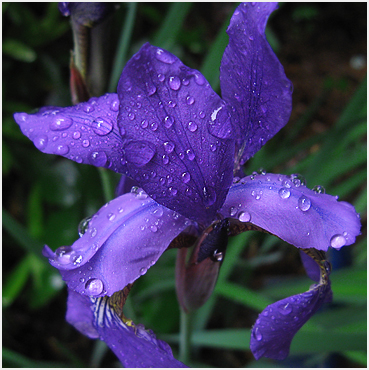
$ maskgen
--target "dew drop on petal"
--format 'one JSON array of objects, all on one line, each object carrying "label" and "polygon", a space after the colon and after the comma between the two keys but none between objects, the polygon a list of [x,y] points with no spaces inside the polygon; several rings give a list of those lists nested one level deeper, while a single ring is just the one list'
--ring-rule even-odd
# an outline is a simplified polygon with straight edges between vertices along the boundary
[{"label": "dew drop on petal", "polygon": [[69,128],[72,125],[73,121],[71,118],[67,117],[63,117],[59,115],[60,116],[56,115],[53,120],[50,124],[49,126],[51,130],[58,131],[64,130]]},{"label": "dew drop on petal", "polygon": [[34,141],[34,145],[35,145],[37,149],[41,150],[41,151],[46,148],[48,141],[48,139],[46,135],[40,135],[42,136],[38,136]]},{"label": "dew drop on petal", "polygon": [[172,143],[168,141],[163,143],[165,152],[169,154],[172,153],[175,147],[176,146]]},{"label": "dew drop on petal", "polygon": [[199,85],[201,86],[204,85],[205,81],[206,81],[204,76],[198,72],[197,71],[194,75],[195,79],[195,82]]},{"label": "dew drop on petal", "polygon": [[57,262],[63,265],[71,263],[70,262],[70,258],[72,250],[73,249],[69,246],[61,246],[63,247],[59,247],[55,252],[56,258],[56,262]]},{"label": "dew drop on petal", "polygon": [[288,303],[286,304],[280,304],[282,305],[278,306],[278,310],[281,314],[285,315],[289,315],[292,311],[292,306]]},{"label": "dew drop on petal", "polygon": [[185,173],[182,173],[181,177],[183,182],[186,183],[188,183],[190,181],[191,177],[189,173],[187,172],[183,172]]},{"label": "dew drop on petal", "polygon": [[119,101],[117,100],[113,100],[113,102],[112,102],[110,107],[112,111],[116,112],[119,111]]},{"label": "dew drop on petal", "polygon": [[170,116],[166,116],[164,120],[164,125],[166,128],[170,128],[173,124],[174,122],[174,118]]},{"label": "dew drop on petal", "polygon": [[242,222],[249,222],[251,220],[251,216],[249,212],[243,211],[238,215],[238,220]]},{"label": "dew drop on petal", "polygon": [[309,210],[311,206],[311,202],[310,199],[303,195],[298,199],[298,208],[304,212]]},{"label": "dew drop on petal", "polygon": [[169,85],[171,89],[176,91],[180,89],[181,85],[181,81],[178,76],[171,76],[169,79]]},{"label": "dew drop on petal", "polygon": [[100,136],[104,136],[108,134],[112,131],[113,128],[113,124],[108,118],[98,117],[97,118],[93,120],[91,124],[92,128],[96,134]]},{"label": "dew drop on petal", "polygon": [[65,145],[59,145],[56,150],[55,154],[62,155],[66,155],[69,151],[69,146]]},{"label": "dew drop on petal", "polygon": [[286,199],[290,197],[291,193],[289,189],[284,187],[282,187],[279,191],[278,193],[279,195],[282,199]]},{"label": "dew drop on petal", "polygon": [[80,237],[82,237],[88,229],[90,221],[91,221],[92,217],[87,217],[80,221],[80,222],[78,226],[78,232]]},{"label": "dew drop on petal", "polygon": [[93,166],[101,167],[105,165],[107,161],[107,156],[105,152],[103,151],[95,151],[91,153],[90,153],[89,157],[91,164],[95,165]]},{"label": "dew drop on petal", "polygon": [[191,121],[188,124],[188,128],[190,132],[194,132],[196,131],[198,127],[197,124]]},{"label": "dew drop on petal", "polygon": [[210,207],[211,206],[215,203],[216,199],[216,195],[215,190],[209,187],[204,187],[203,190],[204,204],[206,207]]},{"label": "dew drop on petal", "polygon": [[254,338],[258,341],[261,341],[263,338],[262,334],[261,334],[259,329],[257,326],[253,332],[253,334]]},{"label": "dew drop on petal", "polygon": [[75,131],[73,134],[73,139],[79,139],[81,137],[81,133],[79,131]]},{"label": "dew drop on petal", "polygon": [[338,249],[342,247],[346,244],[346,240],[344,236],[340,234],[337,234],[333,236],[330,241],[330,246],[334,248]]},{"label": "dew drop on petal", "polygon": [[315,186],[311,189],[316,193],[319,194],[325,194],[325,188],[323,186],[319,185]]},{"label": "dew drop on petal", "polygon": [[167,64],[172,64],[176,61],[176,57],[170,53],[165,50],[158,48],[155,55],[157,60]]},{"label": "dew drop on petal", "polygon": [[87,294],[92,296],[96,296],[102,293],[104,286],[103,287],[103,282],[99,279],[89,279],[85,285],[86,292]]},{"label": "dew drop on petal", "polygon": [[186,102],[189,106],[190,105],[194,104],[195,100],[192,96],[188,95],[186,98]]}]

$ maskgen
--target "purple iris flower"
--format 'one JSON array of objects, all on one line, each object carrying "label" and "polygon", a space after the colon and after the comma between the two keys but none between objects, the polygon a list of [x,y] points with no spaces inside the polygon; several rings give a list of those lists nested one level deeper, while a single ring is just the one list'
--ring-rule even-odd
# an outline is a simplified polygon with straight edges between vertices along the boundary
[{"label": "purple iris flower", "polygon": [[126,366],[147,366],[176,367],[184,365],[174,358],[168,345],[157,339],[154,334],[124,317],[122,310],[127,295],[133,282],[147,271],[168,248],[180,248],[181,252],[194,245],[194,253],[186,266],[180,258],[177,268],[177,289],[179,301],[186,311],[202,305],[213,289],[220,266],[225,254],[228,236],[252,229],[259,229],[275,235],[303,251],[303,262],[309,277],[318,282],[307,292],[287,298],[269,306],[260,314],[252,330],[251,349],[255,357],[286,358],[292,338],[305,322],[326,302],[332,299],[329,277],[330,267],[323,254],[330,246],[337,249],[353,243],[360,230],[359,217],[353,206],[334,197],[308,189],[299,177],[262,173],[239,178],[240,167],[287,123],[291,112],[292,86],[278,60],[264,37],[267,18],[278,6],[274,3],[246,3],[240,5],[233,15],[228,29],[229,41],[221,62],[220,75],[222,98],[215,93],[201,73],[186,66],[173,54],[146,43],[131,59],[123,70],[116,94],[108,94],[71,107],[44,107],[35,114],[17,113],[13,116],[23,132],[42,152],[61,155],[74,161],[110,169],[131,178],[138,186],[105,205],[86,223],[83,234],[73,245],[60,247],[54,252],[46,245],[44,251],[51,264],[59,270],[69,289],[67,320],[88,337],[103,339]]}]

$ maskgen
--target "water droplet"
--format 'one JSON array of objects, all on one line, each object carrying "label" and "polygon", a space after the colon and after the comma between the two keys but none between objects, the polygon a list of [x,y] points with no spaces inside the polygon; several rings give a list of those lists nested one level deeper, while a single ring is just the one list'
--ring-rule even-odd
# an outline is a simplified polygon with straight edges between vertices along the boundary
[{"label": "water droplet", "polygon": [[83,107],[84,112],[89,113],[94,111],[95,109],[93,105],[88,104],[84,104]]},{"label": "water droplet", "polygon": [[187,149],[186,152],[187,156],[190,161],[193,161],[195,159],[195,155],[191,149]]},{"label": "water droplet", "polygon": [[196,131],[198,127],[197,124],[191,121],[188,124],[188,128],[190,132],[194,132]]},{"label": "water droplet", "polygon": [[186,183],[188,183],[190,181],[191,177],[189,173],[187,172],[183,172],[185,173],[182,173],[181,177],[183,182]]},{"label": "water droplet", "polygon": [[48,141],[48,139],[46,135],[40,135],[42,136],[38,136],[34,141],[34,145],[35,145],[37,149],[41,150],[41,151],[46,148]]},{"label": "water droplet", "polygon": [[101,167],[105,165],[107,161],[107,156],[105,152],[101,151],[95,151],[91,153],[90,153],[89,157],[90,163],[94,165],[94,166]]},{"label": "water droplet", "polygon": [[73,139],[79,139],[81,137],[81,133],[79,131],[75,131],[73,134]]},{"label": "water droplet", "polygon": [[56,150],[56,153],[54,154],[62,155],[66,155],[69,151],[69,146],[65,145],[59,145]]},{"label": "water droplet", "polygon": [[169,188],[169,192],[172,196],[176,196],[178,192],[179,191],[175,188],[171,187]]},{"label": "water droplet", "polygon": [[155,55],[158,60],[164,63],[168,64],[172,64],[176,61],[176,57],[172,54],[168,52],[165,50],[158,48]]},{"label": "water droplet", "polygon": [[243,211],[238,215],[238,220],[242,222],[249,222],[251,220],[251,216],[249,212]]},{"label": "water droplet", "polygon": [[282,199],[286,199],[290,197],[291,193],[289,189],[284,187],[283,187],[278,191],[279,195]]},{"label": "water droplet", "polygon": [[223,252],[218,252],[218,250],[215,250],[212,257],[212,260],[216,262],[221,262],[223,260],[224,256]]},{"label": "water droplet", "polygon": [[261,341],[263,337],[258,327],[256,327],[254,331],[253,329],[253,334],[254,338],[258,341]]},{"label": "water droplet", "polygon": [[82,145],[82,146],[86,148],[86,146],[87,148],[90,144],[89,140],[85,139],[87,140],[83,140]]},{"label": "water droplet", "polygon": [[169,163],[169,157],[167,155],[163,155],[162,158],[163,164],[165,164],[165,165]]},{"label": "water droplet", "polygon": [[152,96],[156,91],[156,86],[150,83],[147,82],[145,83],[148,96]]},{"label": "water droplet", "polygon": [[166,128],[170,128],[173,124],[174,122],[174,118],[170,116],[166,116],[164,120],[164,125]]},{"label": "water droplet", "polygon": [[216,199],[216,194],[214,190],[210,187],[203,187],[204,206],[208,207],[212,206],[215,203]]},{"label": "water droplet", "polygon": [[158,76],[157,76],[159,81],[162,82],[164,82],[165,78],[165,75],[163,74],[158,74]]},{"label": "water droplet", "polygon": [[116,215],[113,213],[109,213],[107,216],[107,217],[109,221],[113,221],[115,219]]},{"label": "water droplet", "polygon": [[298,199],[298,208],[304,212],[309,210],[311,206],[311,202],[310,199],[303,195]]},{"label": "water droplet", "polygon": [[87,282],[85,285],[86,293],[89,295],[96,296],[102,293],[102,292],[104,288],[103,283],[100,279],[95,279],[95,278],[87,281]]},{"label": "water droplet", "polygon": [[158,123],[155,121],[151,123],[150,127],[152,131],[156,131],[158,128]]},{"label": "water droplet", "polygon": [[330,262],[326,260],[325,260],[323,264],[326,272],[329,275],[330,274],[332,270],[332,266]]},{"label": "water droplet", "polygon": [[340,234],[337,234],[333,236],[330,241],[330,246],[334,248],[339,249],[342,247],[346,244],[346,240],[344,236]]},{"label": "water droplet", "polygon": [[316,193],[319,194],[325,194],[325,188],[323,186],[319,185],[315,186],[311,189]]},{"label": "water droplet", "polygon": [[218,147],[214,144],[211,144],[210,146],[210,150],[213,152],[215,152],[217,148]]},{"label": "water droplet", "polygon": [[80,222],[78,226],[78,232],[80,237],[82,237],[84,235],[87,230],[89,226],[90,220],[91,222],[92,217],[87,217],[80,221]]},{"label": "water droplet", "polygon": [[169,142],[164,142],[164,148],[165,152],[169,154],[172,153],[175,147],[176,146],[172,143],[168,141]]},{"label": "water droplet", "polygon": [[194,104],[195,100],[192,96],[188,95],[186,98],[186,102],[189,106],[190,105]]},{"label": "water droplet", "polygon": [[169,79],[169,85],[171,89],[176,91],[180,89],[181,85],[181,81],[178,76],[171,76]]},{"label": "water droplet", "polygon": [[98,117],[92,121],[91,126],[96,134],[100,136],[104,136],[108,134],[112,131],[113,127],[113,123],[109,120],[111,119],[100,117]]},{"label": "water droplet", "polygon": [[129,120],[131,120],[131,121],[135,119],[135,114],[133,113],[129,113],[128,116]]},{"label": "water droplet", "polygon": [[147,268],[143,267],[140,269],[140,273],[141,275],[146,273],[147,272]]},{"label": "water droplet", "polygon": [[282,304],[278,306],[278,310],[281,314],[285,315],[289,315],[292,311],[292,306],[288,303],[286,304]]},{"label": "water droplet", "polygon": [[196,71],[196,73],[194,73],[195,81],[197,84],[201,86],[204,85],[205,81],[206,81],[204,76],[199,72]]},{"label": "water droplet", "polygon": [[90,233],[92,238],[96,236],[97,234],[97,229],[96,228],[92,228],[90,231]]},{"label": "water droplet", "polygon": [[119,101],[117,100],[113,100],[113,102],[112,102],[110,107],[112,111],[116,112],[119,111]]},{"label": "water droplet", "polygon": [[172,108],[176,107],[177,103],[176,105],[176,102],[172,101],[169,101],[168,104],[168,106]]},{"label": "water droplet", "polygon": [[237,208],[232,206],[231,208],[230,206],[229,212],[231,217],[234,217],[235,216],[237,212]]},{"label": "water droplet", "polygon": [[73,121],[72,119],[68,117],[64,117],[59,115],[57,115],[50,124],[49,126],[51,130],[58,131],[67,129],[72,125]]},{"label": "water droplet", "polygon": [[127,161],[137,166],[137,167],[141,167],[147,164],[154,156],[156,152],[155,147],[151,143],[144,141],[130,141],[124,148]]},{"label": "water droplet", "polygon": [[76,265],[77,265],[81,263],[83,258],[82,255],[73,255],[75,256],[71,256],[71,260],[75,266]]},{"label": "water droplet", "polygon": [[63,265],[71,263],[70,262],[70,258],[72,250],[73,249],[69,246],[61,246],[63,247],[59,247],[55,252],[56,258],[56,262],[57,262]]}]

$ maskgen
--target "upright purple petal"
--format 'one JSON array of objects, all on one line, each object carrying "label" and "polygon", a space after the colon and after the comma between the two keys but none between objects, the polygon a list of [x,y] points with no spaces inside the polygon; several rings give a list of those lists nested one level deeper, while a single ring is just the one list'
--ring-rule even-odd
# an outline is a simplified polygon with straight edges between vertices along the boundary
[{"label": "upright purple petal", "polygon": [[185,365],[174,358],[171,349],[168,344],[156,338],[155,334],[151,330],[147,330],[141,325],[134,325],[130,320],[123,320],[118,315],[108,297],[94,298],[83,296],[69,289],[68,294],[67,321],[74,326],[81,332],[91,338],[99,338],[105,342],[117,356],[125,367],[185,367]]},{"label": "upright purple petal", "polygon": [[325,194],[319,194],[309,189],[294,175],[289,176],[273,174],[255,174],[242,179],[231,187],[220,213],[225,217],[238,219],[242,223],[251,223],[275,235],[298,248],[313,248],[325,251],[330,247],[338,249],[345,245],[354,244],[356,236],[360,234],[360,219],[353,206],[346,202],[338,202],[336,197]]},{"label": "upright purple petal", "polygon": [[266,357],[278,360],[284,360],[288,355],[292,339],[297,332],[315,313],[326,301],[327,296],[331,297],[331,290],[330,283],[322,285],[318,285],[312,289],[304,293],[292,296],[270,305],[260,314],[253,327],[251,335],[250,348],[255,358],[258,359],[262,357]]},{"label": "upright purple petal", "polygon": [[237,136],[237,148],[236,169],[238,164],[242,164],[251,157],[272,137],[287,123],[292,109],[292,84],[286,77],[282,66],[265,38],[265,27],[269,16],[277,7],[277,3],[258,3],[244,3],[239,6],[234,13],[227,31],[229,38],[229,42],[222,59],[220,70],[220,82],[223,99],[228,103],[231,112],[232,126]]},{"label": "upright purple petal", "polygon": [[72,246],[58,248],[54,253],[46,246],[43,254],[48,257],[51,265],[59,269],[69,288],[86,295],[95,296],[111,295],[115,292],[122,289],[142,275],[154,264],[176,236],[192,224],[189,220],[175,212],[157,203],[148,197],[146,193],[139,189],[134,193],[128,193],[113,200],[100,209],[91,219],[85,232]]},{"label": "upright purple petal", "polygon": [[88,101],[75,106],[63,108],[57,107],[44,107],[34,114],[20,113],[14,113],[14,119],[19,125],[23,133],[33,142],[37,149],[45,153],[61,155],[78,163],[90,164],[99,167],[105,167],[117,172],[122,172],[122,141],[117,124],[117,119],[119,108],[118,94],[107,94],[98,98],[92,98]]},{"label": "upright purple petal", "polygon": [[121,133],[124,132],[124,150],[128,175],[136,180],[141,187],[155,200],[189,218],[208,225],[214,219],[216,211],[223,203],[232,180],[232,168],[234,149],[229,114],[223,101],[217,96],[203,76],[197,71],[186,67],[178,58],[166,51],[146,43],[141,49],[128,63],[123,72],[118,85],[118,92],[121,105],[118,120]]}]

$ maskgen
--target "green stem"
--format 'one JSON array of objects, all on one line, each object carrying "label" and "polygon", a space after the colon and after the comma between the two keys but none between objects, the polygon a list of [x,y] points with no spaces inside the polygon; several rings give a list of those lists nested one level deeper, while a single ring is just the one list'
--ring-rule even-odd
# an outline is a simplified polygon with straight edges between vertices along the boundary
[{"label": "green stem", "polygon": [[103,192],[105,201],[108,202],[114,198],[114,192],[111,183],[108,171],[104,168],[100,168],[100,166],[98,169],[100,177],[102,184]]},{"label": "green stem", "polygon": [[192,327],[191,322],[192,324],[192,314],[184,312],[181,308],[180,315],[180,329],[179,352],[179,360],[185,364],[188,364],[190,360],[191,341]]}]

